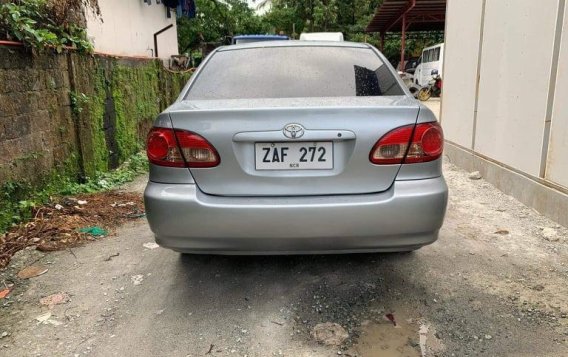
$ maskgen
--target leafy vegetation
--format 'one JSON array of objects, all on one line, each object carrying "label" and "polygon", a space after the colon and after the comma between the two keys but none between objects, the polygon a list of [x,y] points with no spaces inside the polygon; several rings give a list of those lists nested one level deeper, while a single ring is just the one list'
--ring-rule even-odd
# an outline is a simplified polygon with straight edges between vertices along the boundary
[{"label": "leafy vegetation", "polygon": [[89,100],[88,96],[84,93],[70,92],[69,95],[70,95],[70,99],[71,109],[75,114],[79,114],[82,112],[85,105],[88,104]]},{"label": "leafy vegetation", "polygon": [[48,203],[53,196],[68,195],[75,195],[83,193],[92,193],[116,188],[124,183],[129,182],[142,173],[147,171],[148,167],[147,159],[145,153],[140,152],[134,155],[116,170],[109,172],[105,172],[97,173],[93,178],[87,178],[86,182],[80,183],[65,175],[55,175],[45,187],[40,191],[34,190],[29,182],[23,181],[12,181],[4,183],[0,188],[0,202],[2,202],[0,209],[0,232],[4,231],[12,225],[31,218],[33,208]]},{"label": "leafy vegetation", "polygon": [[223,1],[213,0],[196,0],[196,17],[192,19],[182,18],[178,20],[178,35],[180,52],[184,53],[196,48],[201,44],[206,43],[214,43],[218,45],[227,43],[231,36],[238,34],[256,34],[267,33],[269,29],[268,25],[264,22],[262,17],[255,15],[254,11],[243,0],[227,0]]},{"label": "leafy vegetation", "polygon": [[[131,179],[147,168],[147,160],[143,154],[132,156],[142,148],[146,132],[159,112],[175,99],[189,78],[190,73],[178,74],[164,70],[161,61],[134,62],[122,61],[108,57],[72,55],[77,68],[82,68],[75,75],[76,87],[68,92],[70,105],[67,110],[71,111],[73,122],[58,121],[55,134],[46,137],[65,142],[65,152],[53,155],[47,150],[28,152],[13,159],[11,163],[0,167],[3,179],[0,183],[0,233],[14,223],[28,220],[33,212],[32,208],[49,201],[52,196],[87,193],[113,188]],[[59,115],[60,97],[47,95],[45,99],[55,115]],[[66,71],[64,64],[53,63],[53,70]],[[43,70],[42,60],[32,65],[33,70]],[[127,160],[126,164],[114,171],[108,171]],[[8,174],[12,166],[18,168],[14,174]],[[104,130],[111,124],[115,130]],[[40,57],[58,58],[58,56],[45,56]],[[76,132],[75,122],[80,130]],[[36,166],[44,169],[35,170]]]},{"label": "leafy vegetation", "polygon": [[[56,2],[50,2],[46,0],[15,0],[0,4],[0,38],[19,41],[36,51],[51,48],[60,54],[66,46],[85,52],[92,52],[93,48],[87,37],[85,28],[68,20],[70,10],[83,11],[81,0],[67,0]],[[85,3],[91,6],[97,14],[98,6],[95,0],[90,0]]]},{"label": "leafy vegetation", "polygon": [[69,179],[63,186],[62,185],[56,193],[60,195],[73,195],[83,193],[92,193],[105,190],[113,189],[123,184],[131,181],[139,175],[147,171],[148,169],[148,161],[145,152],[140,152],[134,155],[133,155],[122,165],[114,171],[98,173],[95,177],[86,179],[88,180],[84,183],[78,183]]},{"label": "leafy vegetation", "polygon": [[[365,29],[372,18],[377,7],[381,4],[383,0],[274,0],[272,10],[265,15],[263,19],[274,32],[282,31],[295,37],[302,32],[318,32],[323,31],[342,32],[348,41],[367,42],[377,47],[381,46],[378,34],[365,33]],[[407,35],[406,50],[406,56],[418,56],[423,48],[443,41],[443,34],[439,32],[423,32]],[[400,58],[400,33],[387,36],[383,53],[395,64]]]},{"label": "leafy vegetation", "polygon": [[[297,39],[301,32],[318,32],[323,31],[342,32],[346,40],[358,42],[367,42],[379,47],[380,41],[378,34],[365,33],[365,29],[382,0],[274,0],[271,10],[263,16],[257,16],[247,5],[243,0],[228,0],[223,3],[218,0],[196,0],[198,13],[195,19],[181,18],[178,24],[178,31],[180,50],[187,52],[191,49],[195,49],[204,43],[213,43],[217,45],[226,44],[229,37],[240,34],[276,34],[283,33]],[[443,41],[443,34],[438,32],[423,32],[415,34],[409,34],[406,44],[407,56],[418,56],[424,47]],[[392,34],[387,36],[383,52],[394,64],[400,59],[400,34]]]}]

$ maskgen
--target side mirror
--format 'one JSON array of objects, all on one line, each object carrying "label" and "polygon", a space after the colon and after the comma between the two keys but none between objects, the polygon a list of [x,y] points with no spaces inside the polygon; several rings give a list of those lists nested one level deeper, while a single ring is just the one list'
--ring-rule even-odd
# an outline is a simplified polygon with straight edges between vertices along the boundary
[{"label": "side mirror", "polygon": [[438,73],[440,72],[436,69],[433,69],[431,72],[431,74],[432,76],[440,74]]}]

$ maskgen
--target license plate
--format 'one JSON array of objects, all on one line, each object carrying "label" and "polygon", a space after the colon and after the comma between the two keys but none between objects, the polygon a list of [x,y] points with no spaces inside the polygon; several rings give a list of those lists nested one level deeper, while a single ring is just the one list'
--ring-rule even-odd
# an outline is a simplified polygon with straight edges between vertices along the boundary
[{"label": "license plate", "polygon": [[333,142],[276,142],[274,143],[255,143],[255,160],[256,170],[316,170],[333,169]]}]

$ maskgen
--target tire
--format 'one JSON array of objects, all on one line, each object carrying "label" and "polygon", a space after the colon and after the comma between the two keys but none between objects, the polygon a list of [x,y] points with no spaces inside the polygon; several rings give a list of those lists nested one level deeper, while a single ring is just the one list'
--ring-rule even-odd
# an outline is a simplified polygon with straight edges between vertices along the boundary
[{"label": "tire", "polygon": [[420,89],[417,95],[417,98],[421,101],[426,101],[430,99],[432,95],[432,91],[428,88],[424,88]]}]

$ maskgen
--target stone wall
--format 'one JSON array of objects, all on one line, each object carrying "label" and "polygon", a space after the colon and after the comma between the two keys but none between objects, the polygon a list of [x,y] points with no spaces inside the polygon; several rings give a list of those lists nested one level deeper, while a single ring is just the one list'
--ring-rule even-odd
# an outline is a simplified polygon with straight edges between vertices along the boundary
[{"label": "stone wall", "polygon": [[68,179],[80,181],[116,167],[132,154],[142,149],[145,136],[156,115],[174,101],[189,77],[164,70],[161,61],[90,56],[68,53],[59,55],[49,54],[34,56],[22,49],[0,47],[0,205],[24,199],[29,192]]},{"label": "stone wall", "polygon": [[76,166],[77,160],[73,156],[76,152],[76,142],[69,96],[70,87],[67,56],[49,56],[33,57],[22,51],[0,48],[0,183],[22,180],[36,183],[41,180],[44,173],[48,173],[65,163],[70,171],[78,174]]}]

